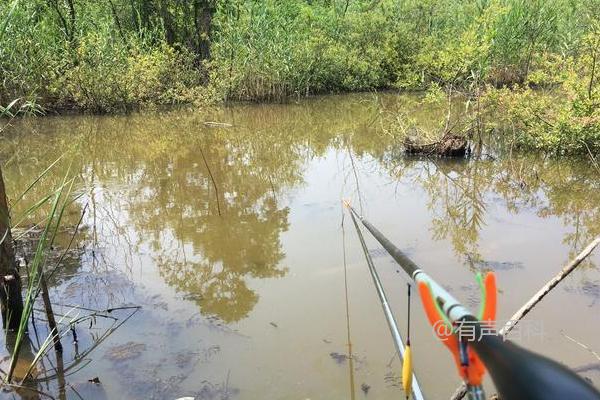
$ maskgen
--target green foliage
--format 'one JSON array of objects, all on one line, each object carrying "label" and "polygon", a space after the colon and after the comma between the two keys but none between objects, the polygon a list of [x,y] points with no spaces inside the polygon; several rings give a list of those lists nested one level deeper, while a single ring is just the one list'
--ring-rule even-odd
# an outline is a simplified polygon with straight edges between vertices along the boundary
[{"label": "green foliage", "polygon": [[[125,106],[127,99],[126,87],[121,84],[121,78],[127,73],[127,56],[119,46],[114,46],[109,37],[98,33],[90,33],[80,38],[74,52],[77,63],[55,79],[49,89],[50,93],[56,96],[59,101],[68,102],[76,106],[93,111],[102,111]],[[58,103],[58,107],[70,105]]]},{"label": "green foliage", "polygon": [[308,4],[303,1],[278,2],[268,1],[260,3],[239,2],[234,6],[226,5],[219,9],[216,23],[218,32],[214,43],[213,76],[224,79],[223,94],[225,98],[246,100],[281,99],[291,95],[296,96],[314,93],[337,91],[366,90],[388,86],[389,78],[387,45],[393,38],[389,29],[391,25],[389,18],[382,12],[349,12],[343,16],[337,8],[320,4]]},{"label": "green foliage", "polygon": [[[560,65],[561,73],[552,75],[558,86],[552,92],[536,91],[529,86],[521,86],[511,89],[489,89],[485,96],[488,107],[495,109],[496,122],[504,131],[513,135],[513,142],[521,148],[538,149],[557,154],[598,154],[600,148],[600,92],[596,77],[591,73],[598,68],[597,53],[599,47],[595,44],[595,52],[565,61],[561,60],[559,66],[555,66],[550,70],[555,71]],[[542,72],[531,75],[547,77],[552,74]],[[587,40],[598,41],[597,37],[587,37]]]},{"label": "green foliage", "polygon": [[[5,381],[9,383],[13,380],[22,345],[26,342],[29,322],[34,309],[35,302],[42,290],[42,283],[48,271],[44,272],[49,252],[55,242],[64,215],[67,208],[72,202],[71,194],[74,180],[65,175],[61,185],[52,192],[46,195],[25,211],[24,215],[18,216],[21,220],[50,204],[50,210],[45,221],[45,226],[41,234],[32,259],[27,270],[27,282],[23,309],[15,339],[9,367],[4,377]],[[58,161],[58,159],[38,176],[22,194],[17,198],[17,202],[23,198],[54,166]],[[38,355],[51,343],[51,338],[57,332],[52,332]],[[17,227],[19,223],[11,223],[11,229]]]},{"label": "green foliage", "polygon": [[[175,46],[166,44],[163,34],[151,26],[133,30],[124,30],[125,15],[116,15],[109,5],[118,2],[100,3],[75,3],[77,21],[68,34],[64,24],[69,12],[62,3],[51,1],[14,1],[0,4],[0,62],[0,104],[6,104],[14,98],[20,97],[26,100],[36,100],[47,109],[76,109],[100,112],[123,110],[144,104],[168,104],[191,101],[191,96],[197,97],[196,89],[201,81],[198,71],[194,68],[195,58],[184,46],[177,50]],[[115,6],[114,12],[125,8]]]},{"label": "green foliage", "polygon": [[56,78],[49,88],[50,93],[59,99],[55,105],[61,108],[72,106],[80,109],[101,112],[129,109],[135,106],[145,104],[170,104],[187,101],[186,92],[200,83],[191,65],[191,58],[185,51],[177,52],[165,43],[159,43],[156,48],[144,49],[141,45],[129,51],[121,43],[112,41],[109,36],[96,33],[91,33],[79,39],[75,52],[78,62],[64,74]]}]

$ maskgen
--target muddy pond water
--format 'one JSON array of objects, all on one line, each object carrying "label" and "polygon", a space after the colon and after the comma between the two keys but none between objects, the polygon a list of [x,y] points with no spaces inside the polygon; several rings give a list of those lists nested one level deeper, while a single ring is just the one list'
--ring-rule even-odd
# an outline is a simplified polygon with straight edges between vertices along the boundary
[{"label": "muddy pond water", "polygon": [[[504,321],[600,231],[600,174],[587,161],[498,152],[481,160],[428,159],[403,156],[401,144],[383,129],[390,115],[382,110],[401,110],[426,125],[438,119],[437,111],[419,107],[415,97],[367,94],[319,97],[285,104],[244,104],[209,110],[171,110],[121,116],[55,116],[17,121],[1,142],[0,156],[9,197],[15,199],[52,161],[62,158],[13,210],[13,217],[60,183],[67,172],[76,177],[73,192],[78,196],[65,216],[57,247],[64,250],[83,212],[79,231],[69,251],[50,280],[50,293],[61,320],[65,353],[60,369],[52,355],[35,369],[36,387],[58,399],[176,399],[187,395],[196,399],[404,399],[400,383],[400,365],[355,232],[340,204],[346,198],[460,300],[476,310],[480,299],[474,273],[494,269],[499,281],[499,322]],[[587,262],[557,287],[527,318],[512,338],[520,344],[563,362],[600,386],[600,360],[572,340],[600,352],[600,253],[596,252]],[[435,338],[415,297],[412,330],[415,371],[427,399],[447,399],[460,382],[447,351]],[[371,237],[365,236],[402,331],[406,328],[406,277]],[[20,223],[26,230],[43,220],[42,210]],[[85,319],[75,327],[77,342],[65,324],[74,317]],[[44,315],[39,313],[36,324],[43,341]],[[346,311],[344,258],[347,266],[348,307]],[[31,332],[30,352],[40,346]],[[348,360],[348,337],[352,343],[353,363]],[[23,398],[45,398],[22,390]],[[488,376],[485,383],[489,394],[495,392]]]}]

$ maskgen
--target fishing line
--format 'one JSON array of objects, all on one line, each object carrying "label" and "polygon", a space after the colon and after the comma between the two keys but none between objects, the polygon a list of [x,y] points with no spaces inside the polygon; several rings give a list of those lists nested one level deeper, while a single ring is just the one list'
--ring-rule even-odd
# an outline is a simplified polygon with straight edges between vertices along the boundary
[{"label": "fishing line", "polygon": [[348,288],[347,265],[346,249],[345,226],[344,222],[345,220],[345,214],[342,207],[342,218],[341,222],[342,240],[343,255],[344,277],[345,299],[347,330],[348,359],[349,363],[349,373],[350,395],[351,400],[355,400],[355,393],[354,370],[352,348],[351,335],[350,322],[349,303]]},{"label": "fishing line", "polygon": [[359,203],[359,206],[361,214],[363,213],[363,207],[362,196],[360,188],[360,182],[352,152],[348,144],[346,144],[347,151],[351,162],[351,166],[355,180],[356,184],[356,190]]},{"label": "fishing line", "polygon": [[[388,326],[392,336],[397,353],[401,362],[404,362],[404,344],[396,322],[391,309],[379,277],[367,247],[364,237],[353,213],[350,214],[354,225],[364,254],[367,262],[371,276],[381,303]],[[413,397],[416,400],[423,400],[424,398],[417,380],[414,374],[410,374],[412,377],[411,382]]]}]

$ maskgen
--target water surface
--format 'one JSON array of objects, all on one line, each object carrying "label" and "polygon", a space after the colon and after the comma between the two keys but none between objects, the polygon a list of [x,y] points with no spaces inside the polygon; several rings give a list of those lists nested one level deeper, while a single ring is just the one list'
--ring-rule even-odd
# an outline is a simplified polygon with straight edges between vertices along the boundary
[{"label": "water surface", "polygon": [[[77,347],[69,334],[65,338],[65,382],[50,379],[37,387],[61,398],[168,399],[191,395],[199,399],[396,399],[403,395],[399,384],[400,366],[355,233],[340,205],[345,197],[454,295],[475,310],[480,300],[474,277],[478,270],[496,270],[499,283],[499,321],[504,321],[600,231],[600,182],[598,173],[584,160],[553,159],[532,155],[507,154],[478,161],[406,158],[398,141],[382,130],[390,120],[385,110],[402,110],[429,127],[439,116],[438,111],[419,107],[415,98],[387,94],[320,97],[283,105],[239,105],[211,110],[179,110],[122,116],[68,116],[19,121],[2,141],[1,157],[9,196],[15,199],[51,162],[64,155],[54,170],[12,211],[16,214],[60,182],[68,169],[77,176],[74,192],[79,195],[63,223],[72,230],[83,212],[82,226],[71,251],[51,280],[51,294],[59,313],[73,313],[72,304],[98,310],[141,305],[141,311],[119,310],[108,313],[125,322],[104,339],[101,335],[115,323],[105,318],[80,324]],[[531,313],[514,339],[522,344],[573,367],[600,387],[598,360],[566,335],[598,351],[600,344],[600,256],[598,252],[568,278]],[[412,334],[415,370],[427,399],[448,398],[460,381],[445,348],[434,339],[415,298]],[[401,328],[405,332],[406,277],[370,237],[366,237]],[[345,311],[344,256],[346,260],[349,309]],[[43,219],[40,212],[22,224],[27,228]],[[353,346],[352,374],[348,357],[348,336]],[[60,236],[58,247],[67,248],[69,233]],[[47,364],[37,372],[40,379],[49,374]],[[101,385],[87,382],[97,376]],[[488,393],[494,393],[488,377]]]}]

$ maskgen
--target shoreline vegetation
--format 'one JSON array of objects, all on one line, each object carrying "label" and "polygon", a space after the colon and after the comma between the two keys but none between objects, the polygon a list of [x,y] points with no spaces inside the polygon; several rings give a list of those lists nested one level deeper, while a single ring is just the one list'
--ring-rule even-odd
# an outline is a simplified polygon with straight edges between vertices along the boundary
[{"label": "shoreline vegetation", "polygon": [[[378,0],[291,0],[287,2],[238,0],[108,0],[103,2],[66,0],[13,0],[0,3],[0,103],[9,117],[22,111],[114,113],[154,106],[192,104],[200,107],[232,101],[281,101],[318,94],[377,90],[424,91],[423,104],[446,104],[448,117],[441,122],[437,136],[461,134],[477,145],[484,133],[503,134],[515,148],[559,154],[583,154],[595,159],[600,151],[600,90],[598,85],[600,41],[600,0],[487,0],[467,1],[445,0],[410,1]],[[389,130],[393,133],[425,135],[398,111]]]}]

